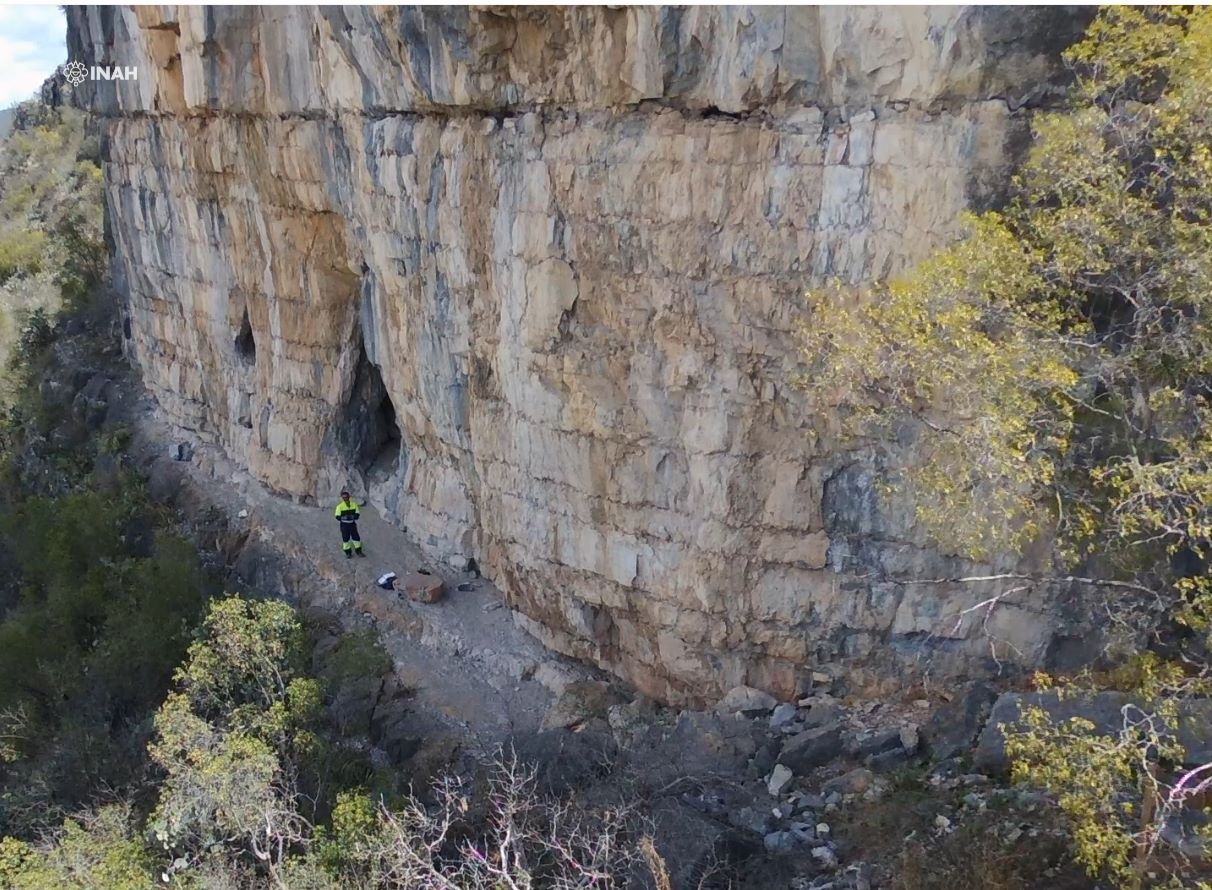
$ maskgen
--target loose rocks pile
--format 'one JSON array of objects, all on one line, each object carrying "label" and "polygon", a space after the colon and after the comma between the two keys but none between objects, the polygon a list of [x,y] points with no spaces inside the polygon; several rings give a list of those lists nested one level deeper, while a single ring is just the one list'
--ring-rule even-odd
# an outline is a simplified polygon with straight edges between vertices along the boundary
[{"label": "loose rocks pile", "polygon": [[[552,708],[545,722],[550,731],[606,740],[618,754],[610,771],[611,784],[626,776],[638,799],[647,799],[660,814],[656,845],[676,873],[693,877],[708,863],[729,861],[746,873],[757,867],[777,870],[780,885],[803,890],[856,890],[878,886],[886,864],[855,829],[872,807],[877,811],[894,786],[894,773],[917,768],[916,782],[937,792],[923,812],[918,838],[940,843],[970,818],[985,818],[987,807],[1024,806],[1020,791],[999,789],[989,777],[966,772],[958,755],[972,751],[995,694],[980,686],[905,702],[842,700],[826,674],[814,679],[811,694],[793,702],[780,702],[761,690],[745,686],[733,687],[712,710],[672,712],[643,698],[628,700],[608,680],[572,685]],[[1019,838],[1034,842],[1039,821],[1032,817],[998,817],[990,827],[1010,842]]]},{"label": "loose rocks pile", "polygon": [[[798,701],[781,703],[763,691],[741,685],[728,691],[711,713],[683,711],[657,740],[655,726],[639,716],[642,710],[636,703],[611,706],[607,716],[620,748],[629,748],[652,769],[661,762],[660,751],[666,747],[677,750],[681,769],[660,775],[660,781],[692,776],[701,790],[683,793],[681,802],[747,836],[768,856],[788,859],[799,873],[829,877],[828,887],[855,887],[862,870],[845,869],[829,820],[855,799],[873,800],[885,793],[891,784],[884,773],[915,761],[921,748],[919,726],[910,718],[924,715],[920,708],[899,709],[880,704],[848,707],[820,683],[813,694]],[[702,780],[713,773],[718,782]]]}]

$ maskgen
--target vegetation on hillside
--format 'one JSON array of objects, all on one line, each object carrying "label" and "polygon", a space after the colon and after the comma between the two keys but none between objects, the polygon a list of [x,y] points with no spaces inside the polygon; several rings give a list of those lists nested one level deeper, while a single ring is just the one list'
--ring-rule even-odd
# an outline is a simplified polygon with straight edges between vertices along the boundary
[{"label": "vegetation on hillside", "polygon": [[16,109],[14,131],[0,142],[0,367],[9,363],[22,329],[28,326],[31,314],[38,313],[43,320],[54,315],[65,302],[74,306],[87,298],[99,282],[105,265],[102,223],[102,180],[96,138],[89,134],[84,114],[70,107],[52,108],[31,100]]},{"label": "vegetation on hillside", "polygon": [[[476,794],[456,781],[445,782],[429,805],[414,797],[374,791],[362,776],[334,771],[323,719],[324,686],[307,672],[306,634],[296,612],[285,603],[228,597],[214,601],[173,682],[173,689],[155,714],[150,754],[158,770],[143,787],[154,799],[149,812],[128,797],[76,812],[42,831],[0,839],[0,886],[14,890],[49,890],[67,887],[143,890],[156,886],[214,890],[258,886],[311,890],[366,888],[489,890],[502,887],[613,887],[639,867],[661,868],[659,856],[639,839],[628,816],[609,809],[592,816],[543,799],[535,790],[533,773],[510,761],[501,761],[486,794]],[[323,784],[324,777],[335,775],[344,780]]]},{"label": "vegetation on hillside", "polygon": [[1139,711],[1118,736],[1102,740],[1086,722],[1053,725],[1040,713],[1029,714],[1029,727],[1012,744],[1017,776],[1055,791],[1070,821],[1077,853],[1090,870],[1132,887],[1164,872],[1183,880],[1181,857],[1161,845],[1162,830],[1210,786],[1212,764],[1185,771],[1172,733],[1182,700],[1209,694],[1212,617],[1212,324],[1212,13],[1207,8],[1107,8],[1066,58],[1076,76],[1069,107],[1034,118],[1034,141],[1005,209],[971,217],[966,236],[907,276],[858,295],[836,290],[810,294],[811,318],[803,330],[804,354],[814,367],[805,384],[823,404],[836,403],[853,437],[912,434],[927,462],[895,481],[915,496],[921,521],[940,539],[979,559],[1041,539],[1054,542],[1050,575],[1081,589],[1089,607],[1111,618],[1105,672],[1065,680],[1069,693],[1112,686],[1136,693]]},{"label": "vegetation on hillside", "polygon": [[[104,788],[120,795],[138,787],[147,774],[147,723],[184,652],[209,595],[192,546],[174,532],[120,456],[127,439],[120,427],[96,432],[53,393],[65,390],[52,379],[44,391],[60,308],[81,313],[92,300],[103,276],[100,176],[80,113],[28,103],[20,107],[14,132],[0,145],[0,354],[4,358],[0,424],[0,833],[30,836],[53,825]],[[78,344],[79,367],[67,369],[68,377],[98,363],[97,341],[83,336]]]}]

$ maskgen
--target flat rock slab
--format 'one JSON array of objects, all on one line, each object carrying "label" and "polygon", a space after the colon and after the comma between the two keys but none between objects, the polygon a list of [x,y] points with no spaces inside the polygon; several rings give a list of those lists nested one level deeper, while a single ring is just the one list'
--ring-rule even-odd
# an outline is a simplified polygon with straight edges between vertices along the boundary
[{"label": "flat rock slab", "polygon": [[445,596],[445,583],[439,576],[413,572],[396,579],[396,589],[401,591],[411,599],[421,603],[434,603],[439,601]]},{"label": "flat rock slab", "polygon": [[794,736],[786,742],[777,761],[787,766],[799,775],[805,775],[814,769],[831,761],[843,753],[842,730],[839,723],[806,730]]},{"label": "flat rock slab", "polygon": [[[1023,706],[1042,708],[1054,722],[1066,722],[1074,718],[1081,718],[1094,724],[1096,734],[1108,735],[1122,731],[1125,724],[1125,712],[1134,721],[1140,719],[1139,703],[1126,693],[1112,692],[1062,696],[1054,692],[1041,693],[1005,693],[998,697],[978,742],[973,764],[980,770],[991,773],[1004,773],[1009,770],[1004,727],[1018,724]],[[1184,703],[1179,710],[1177,741],[1185,747],[1185,764],[1192,766],[1212,760],[1212,699],[1195,699]]]},{"label": "flat rock slab", "polygon": [[742,713],[747,716],[751,716],[763,713],[768,713],[780,702],[769,693],[747,686],[738,686],[731,689],[716,705],[715,711],[720,714]]}]

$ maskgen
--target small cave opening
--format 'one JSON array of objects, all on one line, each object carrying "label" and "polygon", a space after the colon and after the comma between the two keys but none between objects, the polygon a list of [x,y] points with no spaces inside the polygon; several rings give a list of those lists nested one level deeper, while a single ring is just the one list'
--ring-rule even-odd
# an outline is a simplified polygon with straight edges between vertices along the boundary
[{"label": "small cave opening", "polygon": [[375,410],[375,417],[373,426],[376,431],[371,461],[365,471],[369,477],[376,478],[381,477],[385,478],[393,474],[398,467],[402,444],[402,440],[394,408],[389,396],[384,391],[383,396]]},{"label": "small cave opening", "polygon": [[245,307],[240,327],[234,342],[236,353],[247,368],[256,364],[256,345],[247,309]]},{"label": "small cave opening", "polygon": [[369,361],[363,348],[360,356],[351,393],[340,418],[337,437],[351,464],[366,476],[368,482],[382,481],[394,474],[398,467],[403,449],[402,438],[394,406],[384,384],[379,368]]}]

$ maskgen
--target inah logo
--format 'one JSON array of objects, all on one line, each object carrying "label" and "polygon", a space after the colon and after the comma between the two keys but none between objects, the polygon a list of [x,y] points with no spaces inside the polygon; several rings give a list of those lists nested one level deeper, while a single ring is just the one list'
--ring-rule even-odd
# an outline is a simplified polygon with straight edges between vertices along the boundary
[{"label": "inah logo", "polygon": [[96,66],[86,67],[81,62],[74,60],[63,68],[63,76],[71,86],[78,86],[87,79],[91,80],[117,81],[138,80],[138,70],[136,66]]},{"label": "inah logo", "polygon": [[63,70],[63,74],[66,80],[73,86],[77,86],[85,80],[87,75],[87,70],[83,64],[78,61],[71,61]]}]

